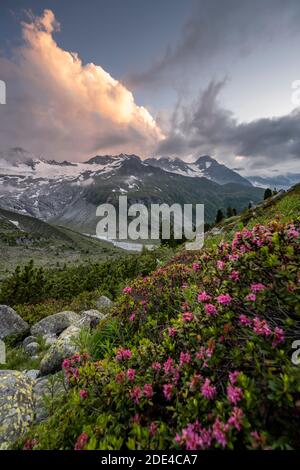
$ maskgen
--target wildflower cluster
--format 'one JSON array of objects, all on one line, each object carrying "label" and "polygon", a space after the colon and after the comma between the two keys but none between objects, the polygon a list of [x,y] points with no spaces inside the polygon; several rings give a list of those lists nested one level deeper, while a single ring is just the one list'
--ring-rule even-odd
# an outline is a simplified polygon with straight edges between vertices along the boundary
[{"label": "wildflower cluster", "polygon": [[77,449],[184,449],[188,450],[238,448],[258,449],[298,447],[300,442],[299,419],[299,371],[290,361],[290,345],[300,332],[297,328],[300,313],[299,236],[299,223],[282,225],[275,221],[267,226],[260,225],[236,232],[231,241],[226,239],[218,246],[198,253],[184,252],[146,278],[140,278],[127,288],[116,307],[114,320],[118,320],[124,340],[118,347],[108,351],[100,361],[94,362],[80,359],[80,374],[76,360],[64,363],[64,368],[71,381],[68,421],[62,428],[57,414],[55,423],[65,431],[49,439],[49,424],[40,426],[35,436],[40,443],[47,442],[48,448],[68,448],[69,443]]}]

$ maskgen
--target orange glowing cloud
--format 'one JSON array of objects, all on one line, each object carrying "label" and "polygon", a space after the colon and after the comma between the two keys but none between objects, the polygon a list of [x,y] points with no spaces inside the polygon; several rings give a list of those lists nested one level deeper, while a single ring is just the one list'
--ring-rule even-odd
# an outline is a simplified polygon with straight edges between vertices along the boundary
[{"label": "orange glowing cloud", "polygon": [[[30,21],[22,23],[24,45],[16,51],[13,67],[14,77],[10,80],[17,92],[4,112],[1,108],[1,118],[4,125],[0,131],[7,142],[7,131],[11,141],[8,145],[24,146],[35,152],[44,153],[58,159],[84,159],[92,153],[136,153],[143,156],[148,155],[164,137],[161,130],[147,109],[136,104],[132,93],[123,85],[100,66],[92,63],[83,64],[77,53],[65,51],[54,40],[53,33],[59,31],[60,27],[52,11],[46,9],[41,17],[30,17]],[[0,66],[7,66],[7,60],[0,59]]]}]

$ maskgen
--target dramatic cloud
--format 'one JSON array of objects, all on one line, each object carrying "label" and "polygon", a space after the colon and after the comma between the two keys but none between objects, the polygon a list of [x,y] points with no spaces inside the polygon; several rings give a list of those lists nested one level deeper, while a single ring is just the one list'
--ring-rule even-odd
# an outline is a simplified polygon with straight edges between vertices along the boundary
[{"label": "dramatic cloud", "polygon": [[95,153],[118,152],[136,153],[146,156],[163,137],[162,132],[146,108],[137,105],[131,92],[119,82],[113,78],[101,67],[91,63],[84,65],[76,53],[62,50],[55,41],[52,35],[60,29],[52,11],[46,9],[41,17],[30,17],[30,21],[22,24],[24,45],[15,51],[12,59],[0,58],[1,79],[7,82],[7,104],[0,107],[1,119],[0,135],[1,139],[1,147],[10,146],[25,147],[36,153],[60,160],[65,159],[78,160]]},{"label": "dramatic cloud", "polygon": [[256,0],[247,1],[239,0],[196,0],[192,13],[184,26],[180,37],[176,44],[169,44],[159,60],[153,63],[151,67],[144,71],[130,75],[126,81],[132,86],[147,86],[159,83],[169,84],[174,75],[182,74],[186,77],[185,72],[187,68],[190,75],[193,64],[200,72],[213,60],[230,61],[239,56],[247,55],[264,41],[270,41],[274,36],[281,37],[295,33],[298,29],[300,14],[300,0]]},{"label": "dramatic cloud", "polygon": [[252,173],[263,168],[271,171],[276,170],[277,164],[282,171],[290,169],[300,171],[300,110],[296,109],[288,115],[279,117],[259,119],[248,123],[239,123],[231,112],[221,107],[218,98],[221,91],[225,84],[225,80],[221,82],[211,82],[207,88],[200,95],[196,101],[189,105],[179,104],[176,108],[171,120],[172,124],[168,132],[168,137],[157,147],[157,155],[163,155],[183,157],[189,156],[190,158],[204,154],[214,155],[219,159],[233,166],[242,163],[244,171]]}]

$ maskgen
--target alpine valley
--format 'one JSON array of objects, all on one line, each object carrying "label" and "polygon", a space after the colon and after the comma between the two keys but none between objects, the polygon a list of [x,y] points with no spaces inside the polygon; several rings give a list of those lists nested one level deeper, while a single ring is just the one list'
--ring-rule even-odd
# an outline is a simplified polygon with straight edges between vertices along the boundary
[{"label": "alpine valley", "polygon": [[96,224],[96,207],[103,203],[111,203],[117,207],[119,195],[126,195],[129,203],[143,203],[147,205],[154,203],[181,203],[205,204],[205,220],[211,223],[215,218],[217,210],[221,208],[225,211],[228,206],[234,207],[239,212],[251,203],[255,204],[263,198],[263,189],[256,187],[249,181],[209,156],[201,156],[193,163],[187,163],[181,160],[164,158],[158,159],[151,158],[144,160],[135,155],[122,154],[113,156],[109,155],[95,156],[82,163],[75,163],[68,161],[60,162],[39,158],[20,148],[14,148],[5,153],[0,154],[0,208],[31,216],[53,224],[63,226],[82,233],[95,234]]}]

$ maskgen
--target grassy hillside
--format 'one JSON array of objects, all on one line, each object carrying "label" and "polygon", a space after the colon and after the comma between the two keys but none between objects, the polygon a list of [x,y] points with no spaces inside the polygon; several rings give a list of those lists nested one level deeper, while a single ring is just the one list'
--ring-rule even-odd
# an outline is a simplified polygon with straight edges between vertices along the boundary
[{"label": "grassy hillside", "polygon": [[111,244],[87,237],[72,230],[52,225],[32,217],[6,210],[0,208],[0,280],[7,276],[7,274],[13,271],[17,265],[25,265],[30,259],[34,260],[36,265],[49,267],[66,264],[74,264],[78,262],[88,262],[95,260],[103,261],[117,257],[124,252],[112,246]]},{"label": "grassy hillside", "polygon": [[289,193],[276,201],[267,201],[266,206],[245,213],[238,219],[223,222],[223,233],[215,237],[209,235],[207,246],[199,252],[186,252],[182,250],[171,260],[148,276],[138,278],[124,289],[111,316],[96,332],[78,346],[79,354],[64,362],[64,369],[71,386],[67,399],[63,399],[47,421],[34,428],[26,438],[26,448],[43,449],[225,449],[282,449],[299,448],[300,436],[299,432],[300,368],[291,362],[293,340],[300,338],[299,320],[300,314],[299,264],[300,260],[299,186]]}]

